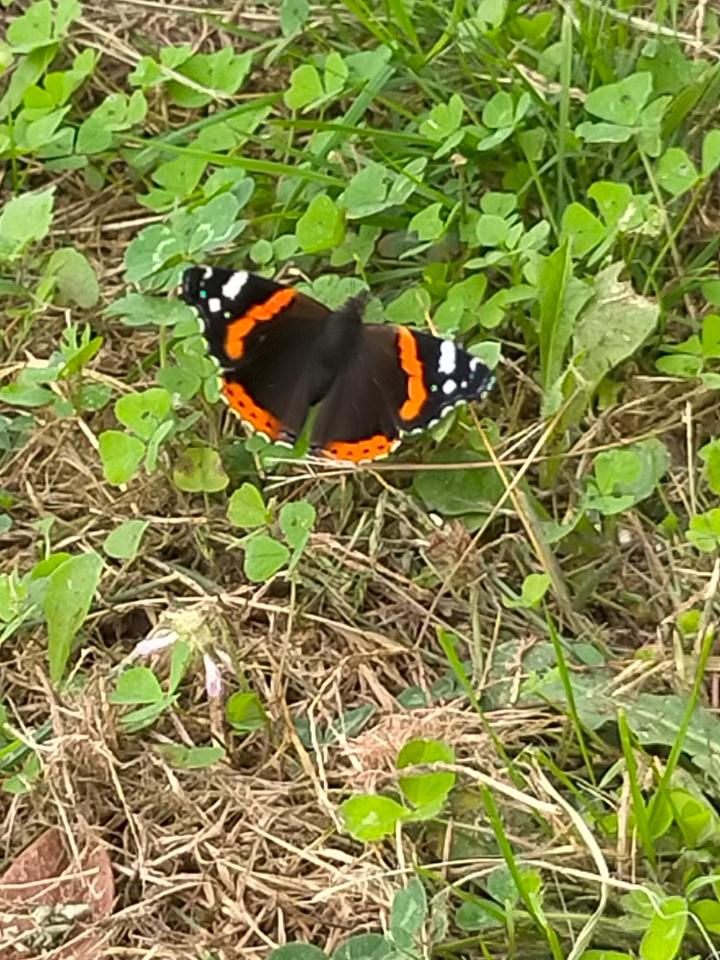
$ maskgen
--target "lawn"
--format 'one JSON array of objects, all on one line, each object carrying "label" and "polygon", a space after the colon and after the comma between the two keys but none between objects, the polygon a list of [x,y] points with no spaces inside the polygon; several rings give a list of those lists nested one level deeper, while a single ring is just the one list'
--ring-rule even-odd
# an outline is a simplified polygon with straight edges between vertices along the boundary
[{"label": "lawn", "polygon": [[[702,960],[720,954],[720,657],[715,646],[720,574],[720,14],[715,3],[674,0],[445,0],[267,0],[248,3],[160,0],[0,0],[0,551],[0,958],[258,960]],[[247,433],[221,402],[217,371],[192,310],[176,293],[184,271],[197,263],[246,270],[292,285],[333,309],[367,290],[366,323],[392,323],[456,341],[495,372],[496,384],[484,401],[461,407],[381,461],[355,466],[313,457],[305,430],[292,450]]]}]

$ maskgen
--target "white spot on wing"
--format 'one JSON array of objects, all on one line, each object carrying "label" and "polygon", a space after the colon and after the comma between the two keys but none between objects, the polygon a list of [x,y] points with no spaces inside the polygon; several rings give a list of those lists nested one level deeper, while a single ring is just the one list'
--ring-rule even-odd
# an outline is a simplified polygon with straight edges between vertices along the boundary
[{"label": "white spot on wing", "polygon": [[469,365],[471,371],[476,371],[479,365],[479,360],[476,358],[474,358],[470,360]]},{"label": "white spot on wing", "polygon": [[440,350],[439,363],[438,368],[439,372],[447,375],[453,373],[455,369],[457,360],[457,351],[454,343],[449,340],[445,340],[441,343]]},{"label": "white spot on wing", "polygon": [[203,268],[203,279],[207,279],[211,276],[213,272],[213,268],[209,266],[207,266]]},{"label": "white spot on wing", "polygon": [[248,273],[245,271],[235,271],[222,287],[222,293],[225,298],[232,300],[236,298],[246,283],[248,278]]},{"label": "white spot on wing", "polygon": [[457,390],[457,385],[455,381],[451,379],[447,379],[442,386],[443,393],[449,396]]},{"label": "white spot on wing", "polygon": [[209,311],[213,313],[220,312],[222,308],[222,304],[219,298],[210,298],[207,302]]}]

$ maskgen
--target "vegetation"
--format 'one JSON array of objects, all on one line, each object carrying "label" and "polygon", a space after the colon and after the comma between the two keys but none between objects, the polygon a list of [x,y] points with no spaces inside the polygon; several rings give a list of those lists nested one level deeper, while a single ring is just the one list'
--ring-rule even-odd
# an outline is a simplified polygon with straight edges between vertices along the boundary
[{"label": "vegetation", "polygon": [[[115,884],[84,948],[167,958],[315,960],[523,957],[527,960],[684,960],[720,956],[720,730],[715,636],[720,565],[720,272],[720,15],[708,2],[433,0],[232,3],[70,0],[0,1],[7,29],[0,50],[0,289],[5,305],[0,341],[0,797],[6,866],[49,824],[76,850],[92,835],[109,854]],[[458,339],[497,370],[499,385],[481,408],[459,411],[385,462],[362,470],[321,463],[244,434],[218,401],[217,377],[189,309],[174,294],[184,267],[208,261],[290,279],[333,307],[364,287],[372,293],[367,320],[408,324]],[[0,920],[26,956],[77,932],[86,914],[20,921],[0,884]]]}]

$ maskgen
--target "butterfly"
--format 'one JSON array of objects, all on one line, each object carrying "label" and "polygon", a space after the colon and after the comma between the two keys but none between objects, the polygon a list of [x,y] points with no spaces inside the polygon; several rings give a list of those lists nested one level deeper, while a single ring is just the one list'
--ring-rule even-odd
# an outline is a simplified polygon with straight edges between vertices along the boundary
[{"label": "butterfly", "polygon": [[402,435],[419,432],[436,423],[446,412],[460,403],[483,399],[495,381],[491,369],[453,342],[402,326],[362,323],[367,294],[353,297],[335,311],[294,288],[254,274],[211,266],[193,266],[184,271],[180,295],[199,315],[210,355],[219,363],[222,396],[244,423],[273,442],[294,445],[313,406],[319,406],[311,431],[311,452],[331,459],[360,465],[388,455],[398,446]]}]

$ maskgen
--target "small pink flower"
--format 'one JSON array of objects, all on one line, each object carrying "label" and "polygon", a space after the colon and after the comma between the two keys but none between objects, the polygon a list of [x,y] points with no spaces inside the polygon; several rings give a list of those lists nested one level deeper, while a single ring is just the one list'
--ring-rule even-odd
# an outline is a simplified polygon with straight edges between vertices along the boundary
[{"label": "small pink flower", "polygon": [[220,698],[222,691],[222,679],[220,669],[218,665],[206,651],[203,655],[203,660],[205,668],[205,685],[208,698],[213,699]]},{"label": "small pink flower", "polygon": [[172,645],[179,639],[179,635],[176,631],[168,629],[162,629],[139,642],[135,647],[132,654],[134,656],[147,656],[160,651]]}]

